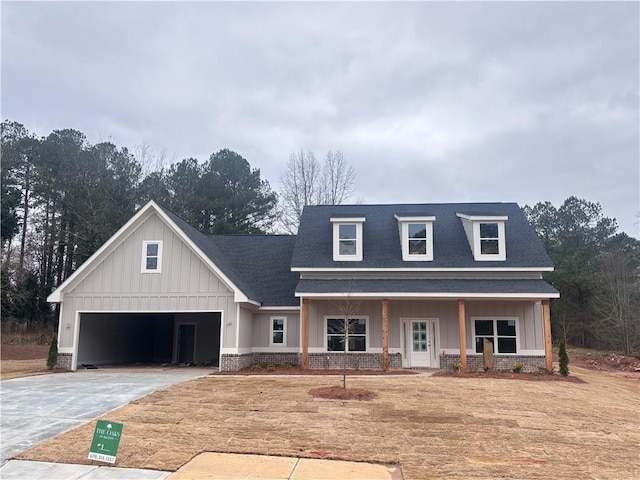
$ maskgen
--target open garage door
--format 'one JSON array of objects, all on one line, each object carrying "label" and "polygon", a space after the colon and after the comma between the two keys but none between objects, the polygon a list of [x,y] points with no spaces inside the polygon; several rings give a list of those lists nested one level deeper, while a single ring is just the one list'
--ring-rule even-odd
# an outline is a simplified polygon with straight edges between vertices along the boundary
[{"label": "open garage door", "polygon": [[221,312],[173,313],[102,313],[80,313],[80,321],[77,366],[96,365],[156,364],[189,363],[219,366],[220,344]]}]

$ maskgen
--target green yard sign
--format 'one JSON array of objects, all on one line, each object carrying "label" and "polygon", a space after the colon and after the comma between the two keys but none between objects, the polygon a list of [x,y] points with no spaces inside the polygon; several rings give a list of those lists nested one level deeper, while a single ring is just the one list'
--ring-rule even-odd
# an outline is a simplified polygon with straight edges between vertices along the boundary
[{"label": "green yard sign", "polygon": [[102,461],[114,464],[123,428],[123,424],[102,420],[98,420],[96,426],[89,454],[87,459]]}]

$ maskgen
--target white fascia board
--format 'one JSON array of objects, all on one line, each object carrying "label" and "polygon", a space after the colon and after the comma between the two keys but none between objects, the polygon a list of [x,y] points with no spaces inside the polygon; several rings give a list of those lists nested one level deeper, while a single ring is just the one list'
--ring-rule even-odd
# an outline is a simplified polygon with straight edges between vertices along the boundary
[{"label": "white fascia board", "polygon": [[346,272],[365,272],[369,273],[374,272],[384,273],[395,272],[482,272],[548,272],[554,271],[554,267],[473,267],[451,268],[413,268],[409,267],[391,268],[341,268],[329,267],[325,268],[305,267],[292,267],[290,271],[297,272],[316,272],[320,273],[331,272],[335,273]]},{"label": "white fascia board", "polygon": [[124,240],[124,234],[144,216],[145,216],[150,209],[161,211],[154,201],[150,201],[143,207],[91,256],[71,275],[52,292],[47,298],[47,302],[54,303],[59,303],[62,301],[63,293],[66,288],[84,275],[90,272],[96,265],[96,261],[104,255],[112,246],[116,245],[119,241]]},{"label": "white fascia board", "polygon": [[396,214],[394,216],[398,222],[434,222],[437,218],[434,216],[400,216]]},{"label": "white fascia board", "polygon": [[362,223],[366,221],[366,217],[331,217],[329,222],[336,223]]},{"label": "white fascia board", "polygon": [[441,293],[437,292],[361,292],[341,293],[337,292],[331,293],[305,293],[295,292],[295,297],[314,298],[342,298],[348,295],[354,298],[417,298],[448,299],[452,298],[459,299],[533,299],[537,300],[541,299],[560,298],[559,293],[465,293],[445,292]]},{"label": "white fascia board", "polygon": [[507,221],[509,216],[503,215],[470,215],[459,213],[455,214],[460,218],[474,222],[492,222]]}]

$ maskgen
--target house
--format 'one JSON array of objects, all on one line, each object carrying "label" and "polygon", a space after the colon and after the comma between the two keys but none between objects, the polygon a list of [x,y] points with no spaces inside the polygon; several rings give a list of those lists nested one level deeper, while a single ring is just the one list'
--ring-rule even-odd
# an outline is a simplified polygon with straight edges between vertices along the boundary
[{"label": "house", "polygon": [[[518,361],[528,370],[552,366],[549,301],[560,294],[542,279],[542,273],[553,270],[553,265],[520,208],[515,203],[480,203],[313,206],[305,207],[297,236],[259,235],[204,235],[164,208],[150,201],[47,299],[59,304],[59,365],[74,369],[86,364],[152,363],[210,363],[225,371],[235,371],[257,363],[295,363],[307,368],[341,368],[346,344],[349,368],[371,369],[481,367],[484,338],[492,342],[496,368],[508,369]],[[345,334],[345,316],[349,324]]]}]

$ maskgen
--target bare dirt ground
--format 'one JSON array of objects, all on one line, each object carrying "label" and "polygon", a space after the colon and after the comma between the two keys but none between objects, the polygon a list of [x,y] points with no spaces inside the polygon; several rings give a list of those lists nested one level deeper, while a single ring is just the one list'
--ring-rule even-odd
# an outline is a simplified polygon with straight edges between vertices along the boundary
[{"label": "bare dirt ground", "polygon": [[0,347],[0,380],[5,380],[13,378],[50,373],[46,366],[46,361],[49,347],[46,345],[18,345],[2,344]]},{"label": "bare dirt ground", "polygon": [[[407,479],[453,478],[495,479],[500,478],[539,479],[640,479],[638,448],[640,444],[640,383],[575,367],[571,372],[586,383],[548,382],[521,382],[499,379],[429,377],[420,375],[355,377],[347,378],[347,387],[369,389],[378,395],[369,401],[327,400],[310,396],[310,389],[340,384],[341,377],[319,377],[211,376],[180,384],[152,394],[109,413],[107,419],[125,424],[116,466],[147,468],[174,471],[202,451],[263,454],[378,462],[400,465]],[[40,444],[17,458],[70,463],[90,463],[87,457],[95,422],[90,422]]]}]

